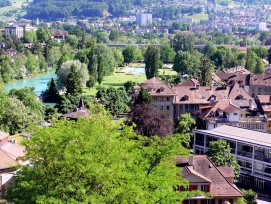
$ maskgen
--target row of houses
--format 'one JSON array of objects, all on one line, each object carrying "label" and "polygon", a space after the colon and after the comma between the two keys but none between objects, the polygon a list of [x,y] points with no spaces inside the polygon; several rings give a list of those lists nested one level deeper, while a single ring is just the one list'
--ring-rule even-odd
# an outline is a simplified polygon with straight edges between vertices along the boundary
[{"label": "row of houses", "polygon": [[[197,120],[198,129],[194,130],[194,155],[204,155],[209,147],[209,142],[221,139],[226,140],[232,148],[232,152],[241,168],[241,174],[239,178],[239,183],[250,187],[254,187],[260,192],[271,194],[271,136],[268,132],[270,125],[269,119],[271,115],[271,87],[270,74],[254,74],[218,73],[213,76],[213,86],[200,86],[199,80],[193,79],[187,80],[186,82],[170,87],[165,83],[154,77],[144,82],[139,86],[135,86],[132,95],[134,100],[143,86],[151,95],[153,107],[159,114],[167,115],[169,119],[176,122],[180,115],[186,113],[190,113]],[[198,173],[202,171],[206,173],[207,170],[198,169],[195,173],[187,163],[187,171],[193,174],[193,178],[189,176],[190,186],[194,181],[206,183],[210,182],[206,176],[202,177]],[[221,203],[223,200],[213,201],[196,198],[196,202],[189,200],[189,203]],[[202,160],[209,159],[205,156],[195,156],[196,159],[201,158]],[[235,203],[235,199],[227,202]],[[201,184],[197,184],[199,190]],[[225,177],[227,180],[227,172]],[[186,158],[187,162],[190,159]]]},{"label": "row of houses", "polygon": [[135,86],[132,95],[133,99],[135,99],[139,93],[140,87],[144,87],[149,93],[152,99],[154,109],[159,113],[168,116],[172,121],[176,121],[182,114],[189,112],[195,117],[202,128],[209,130],[226,124],[234,126],[267,132],[268,130],[268,110],[266,106],[261,95],[271,94],[271,74],[245,74],[219,73],[214,76],[214,84],[222,84],[224,85],[208,86],[200,86],[199,80],[191,79],[185,82],[169,88],[169,86],[155,77],[144,82],[139,86]]}]

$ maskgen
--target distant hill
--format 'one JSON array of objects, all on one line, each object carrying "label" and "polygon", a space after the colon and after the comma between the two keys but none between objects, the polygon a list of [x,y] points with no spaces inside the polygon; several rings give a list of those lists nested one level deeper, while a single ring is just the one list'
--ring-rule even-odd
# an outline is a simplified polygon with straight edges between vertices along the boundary
[{"label": "distant hill", "polygon": [[271,4],[271,0],[235,0],[233,1],[240,2],[246,4],[261,5],[270,5]]},{"label": "distant hill", "polygon": [[143,6],[149,4],[153,2],[158,2],[155,0],[48,0],[35,0],[27,7],[27,13],[26,17],[30,19],[35,19],[37,18],[49,20],[54,20],[59,19],[68,18],[72,16],[81,17],[92,17],[96,16],[98,17],[102,17],[104,13],[109,13],[114,16],[119,16],[125,14],[129,10],[135,6]]}]

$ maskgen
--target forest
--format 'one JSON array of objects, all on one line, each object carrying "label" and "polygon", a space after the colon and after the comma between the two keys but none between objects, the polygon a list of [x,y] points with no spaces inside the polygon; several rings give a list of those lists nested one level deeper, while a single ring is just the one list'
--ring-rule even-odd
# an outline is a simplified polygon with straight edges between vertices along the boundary
[{"label": "forest", "polygon": [[50,20],[54,20],[62,18],[68,18],[72,16],[76,16],[80,18],[87,17],[100,17],[104,16],[108,12],[114,16],[119,16],[124,14],[134,6],[142,6],[154,2],[154,0],[104,0],[106,1],[98,0],[69,0],[65,1],[61,0],[54,0],[50,1],[42,0],[34,0],[33,3],[28,6],[27,11],[27,18],[34,19],[38,18],[43,19]]}]

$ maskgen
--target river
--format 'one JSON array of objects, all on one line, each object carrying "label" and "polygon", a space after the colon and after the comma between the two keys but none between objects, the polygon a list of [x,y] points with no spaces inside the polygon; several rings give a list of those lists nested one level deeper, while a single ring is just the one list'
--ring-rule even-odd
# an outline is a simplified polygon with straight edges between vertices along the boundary
[{"label": "river", "polygon": [[33,87],[35,88],[34,92],[38,95],[40,95],[42,91],[44,91],[47,87],[48,82],[49,82],[52,77],[56,80],[56,76],[55,71],[51,71],[53,72],[50,72],[29,78],[21,80],[18,80],[14,82],[9,83],[5,85],[5,89],[6,91],[10,91],[12,89],[20,89],[26,87]]}]

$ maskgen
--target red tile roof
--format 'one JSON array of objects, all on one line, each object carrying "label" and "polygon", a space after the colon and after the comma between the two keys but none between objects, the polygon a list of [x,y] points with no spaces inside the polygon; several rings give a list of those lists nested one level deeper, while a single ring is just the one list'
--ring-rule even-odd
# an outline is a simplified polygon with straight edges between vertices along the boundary
[{"label": "red tile roof", "polygon": [[150,94],[152,96],[173,96],[177,94],[168,86],[163,82],[159,80],[155,77],[151,78],[152,79],[147,80],[141,84],[140,85],[140,86],[145,88]]},{"label": "red tile roof", "polygon": [[10,134],[0,131],[0,140],[7,138],[9,135]]},{"label": "red tile roof", "polygon": [[197,87],[195,86],[200,85],[200,83],[197,79],[190,79],[178,85],[179,86],[194,86]]},{"label": "red tile roof", "polygon": [[[195,171],[199,174],[208,179],[212,182],[211,184],[210,191],[211,195],[215,198],[222,197],[234,198],[239,197],[243,197],[243,195],[239,189],[225,178],[232,174],[232,170],[226,169],[226,168],[222,171],[219,170],[206,155],[196,155],[194,156],[193,157],[193,171]],[[176,162],[177,166],[183,164],[187,166],[188,166],[189,158],[188,156],[178,156]]]}]

